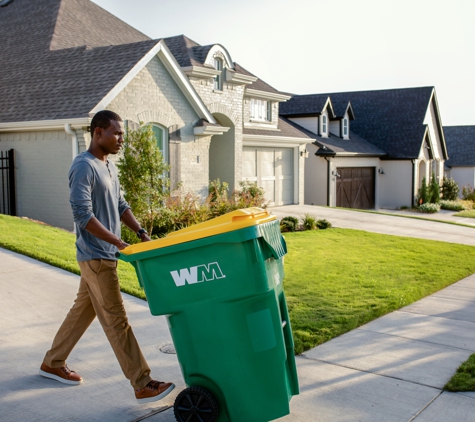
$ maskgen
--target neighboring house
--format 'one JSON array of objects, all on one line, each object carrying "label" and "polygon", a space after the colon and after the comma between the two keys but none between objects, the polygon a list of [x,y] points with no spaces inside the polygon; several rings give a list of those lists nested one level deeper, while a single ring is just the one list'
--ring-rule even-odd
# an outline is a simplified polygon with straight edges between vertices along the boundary
[{"label": "neighboring house", "polygon": [[413,205],[424,176],[428,182],[433,172],[441,183],[444,172],[444,162],[448,156],[434,87],[304,95],[296,95],[280,106],[280,114],[306,130],[307,135],[315,137],[316,141],[306,148],[311,152],[305,167],[305,203],[309,204],[361,208],[393,208]]},{"label": "neighboring house", "polygon": [[459,193],[462,194],[462,188],[465,186],[475,187],[475,126],[444,126],[444,132],[450,159],[445,163],[448,168],[447,176],[453,179],[459,186]]},{"label": "neighboring house", "polygon": [[182,35],[158,40],[152,40],[88,0],[15,0],[0,9],[1,64],[0,81],[0,152],[14,148],[16,153],[17,195],[17,214],[37,219],[56,226],[72,229],[67,174],[73,158],[88,147],[90,140],[88,129],[92,116],[99,110],[110,109],[120,114],[129,126],[136,127],[138,123],[152,124],[158,144],[171,167],[170,174],[172,186],[182,185],[205,198],[209,181],[217,178],[229,184],[231,190],[238,188],[241,180],[257,181],[266,191],[266,196],[272,205],[303,203],[303,186],[305,147],[313,138],[279,117],[279,104],[291,97],[276,90],[234,62],[226,49],[218,44],[202,46]]}]

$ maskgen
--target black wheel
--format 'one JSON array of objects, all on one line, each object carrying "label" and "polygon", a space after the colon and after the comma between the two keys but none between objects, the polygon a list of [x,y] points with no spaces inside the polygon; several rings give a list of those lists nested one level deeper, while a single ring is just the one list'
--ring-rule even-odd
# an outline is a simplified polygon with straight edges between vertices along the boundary
[{"label": "black wheel", "polygon": [[219,413],[217,402],[211,393],[206,389],[199,387],[191,387],[182,391],[177,397],[174,404],[174,413],[175,417],[178,422],[214,422],[217,420]]}]

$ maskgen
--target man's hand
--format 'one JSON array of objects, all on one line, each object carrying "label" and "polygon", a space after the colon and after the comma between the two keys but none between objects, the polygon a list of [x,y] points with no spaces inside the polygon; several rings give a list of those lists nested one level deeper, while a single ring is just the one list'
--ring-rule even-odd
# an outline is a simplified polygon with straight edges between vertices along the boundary
[{"label": "man's hand", "polygon": [[140,237],[141,241],[144,242],[151,241],[151,239],[147,233],[142,233]]},{"label": "man's hand", "polygon": [[115,247],[116,245],[119,250],[122,250],[129,246],[129,244],[125,242],[120,239],[119,240],[115,245]]}]

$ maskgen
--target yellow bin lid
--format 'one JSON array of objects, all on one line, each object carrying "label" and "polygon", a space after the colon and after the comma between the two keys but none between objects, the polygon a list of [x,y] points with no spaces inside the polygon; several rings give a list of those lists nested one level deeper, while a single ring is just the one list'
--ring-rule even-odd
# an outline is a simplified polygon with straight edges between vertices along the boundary
[{"label": "yellow bin lid", "polygon": [[269,222],[276,219],[276,215],[271,215],[269,211],[256,207],[240,209],[201,223],[170,233],[166,237],[147,242],[131,245],[119,252],[122,254],[128,255],[152,250],[179,244],[229,232],[252,226]]}]

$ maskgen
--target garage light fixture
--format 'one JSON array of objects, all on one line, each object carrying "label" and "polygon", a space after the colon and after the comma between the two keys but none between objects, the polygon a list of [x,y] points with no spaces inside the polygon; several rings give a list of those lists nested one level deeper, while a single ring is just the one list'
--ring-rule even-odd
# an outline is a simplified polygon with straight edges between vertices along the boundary
[{"label": "garage light fixture", "polygon": [[300,151],[300,156],[306,158],[308,158],[309,153],[306,149],[302,151]]},{"label": "garage light fixture", "polygon": [[384,175],[385,173],[383,169],[381,168],[379,168],[378,171],[379,174]]},{"label": "garage light fixture", "polygon": [[335,177],[341,177],[335,169],[333,172],[332,170],[332,175]]}]

